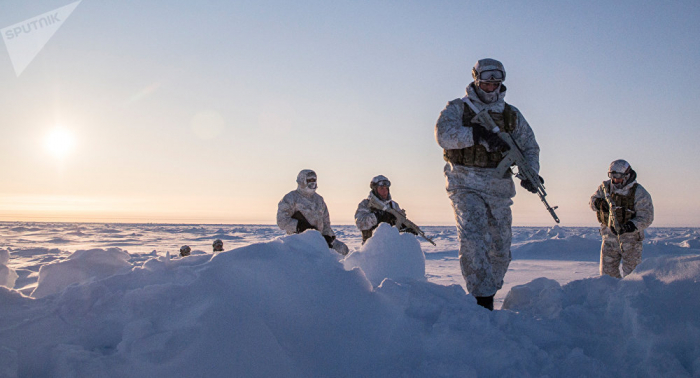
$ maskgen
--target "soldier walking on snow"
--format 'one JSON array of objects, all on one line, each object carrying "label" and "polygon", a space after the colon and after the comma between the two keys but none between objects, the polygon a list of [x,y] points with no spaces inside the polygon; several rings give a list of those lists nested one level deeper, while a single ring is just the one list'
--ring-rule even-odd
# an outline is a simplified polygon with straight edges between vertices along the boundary
[{"label": "soldier walking on snow", "polygon": [[[380,203],[404,214],[405,217],[405,211],[400,208],[397,202],[392,201],[389,188],[391,184],[388,178],[382,175],[378,175],[373,178],[370,183],[371,190],[368,198],[361,201],[358,205],[355,215],[356,224],[362,234],[362,244],[371,237],[378,224],[384,222],[396,227],[397,217],[387,211],[381,210],[371,206],[372,197],[374,196],[376,201]],[[403,226],[399,231],[417,234],[416,232],[407,227]]]},{"label": "soldier walking on snow", "polygon": [[301,233],[308,229],[318,230],[326,240],[330,248],[343,255],[347,254],[349,250],[345,244],[336,239],[336,237],[331,227],[329,213],[323,197],[316,193],[317,185],[317,177],[315,171],[306,169],[301,171],[297,177],[298,188],[285,195],[278,205],[277,220],[278,226],[288,234]]},{"label": "soldier walking on snow", "polygon": [[[651,196],[636,180],[637,175],[628,162],[622,159],[613,161],[610,165],[608,173],[609,180],[604,181],[590,199],[590,206],[596,213],[601,226],[600,231],[602,238],[600,261],[600,273],[618,278],[629,275],[641,261],[644,235],[644,230],[653,223],[654,211]],[[619,273],[621,260],[623,276]],[[613,209],[611,213],[611,203]]]},{"label": "soldier walking on snow", "polygon": [[[479,113],[486,110],[500,130],[510,134],[533,170],[539,173],[539,148],[532,130],[518,109],[504,102],[506,87],[502,84],[506,75],[502,62],[492,59],[480,59],[472,69],[473,82],[469,84],[463,98],[450,101],[440,115],[435,130],[437,142],[444,149],[446,189],[454,209],[460,241],[460,265],[469,293],[475,296],[478,304],[493,311],[493,297],[503,284],[503,280],[511,260],[512,216],[511,212],[512,198],[517,193],[510,172],[504,177],[497,177],[496,168],[510,146],[496,133],[473,119]],[[520,184],[530,192],[536,193],[535,185],[526,179]]]}]

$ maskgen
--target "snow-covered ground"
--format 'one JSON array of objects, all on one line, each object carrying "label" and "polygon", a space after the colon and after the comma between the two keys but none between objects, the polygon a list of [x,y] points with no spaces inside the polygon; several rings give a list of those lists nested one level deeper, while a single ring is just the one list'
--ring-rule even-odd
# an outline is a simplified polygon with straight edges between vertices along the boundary
[{"label": "snow-covered ground", "polygon": [[[245,377],[440,377],[547,376],[699,377],[700,368],[700,229],[654,227],[647,232],[643,262],[632,275],[622,280],[597,276],[600,236],[595,228],[514,228],[512,263],[493,313],[481,308],[465,292],[457,257],[458,244],[454,227],[424,227],[437,246],[382,225],[364,247],[355,226],[335,226],[336,233],[353,251],[346,259],[330,250],[316,231],[286,237],[276,226],[217,225],[0,223],[0,286],[0,302],[0,377],[168,377],[172,376]],[[213,254],[211,244],[216,239],[223,239],[225,252]],[[180,245],[192,246],[192,256],[177,258]]]}]

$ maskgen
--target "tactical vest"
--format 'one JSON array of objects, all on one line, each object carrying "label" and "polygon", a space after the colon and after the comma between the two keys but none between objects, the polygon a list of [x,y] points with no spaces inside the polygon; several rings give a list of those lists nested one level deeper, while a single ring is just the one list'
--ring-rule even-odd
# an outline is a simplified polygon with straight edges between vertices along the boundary
[{"label": "tactical vest", "polygon": [[[615,214],[619,224],[622,225],[634,218],[636,214],[634,206],[636,190],[638,184],[635,183],[630,189],[627,195],[622,195],[614,193],[610,197],[617,207]],[[598,220],[607,227],[609,218],[609,211],[598,210],[597,214]]]},{"label": "tactical vest", "polygon": [[[444,150],[443,156],[445,161],[455,164],[473,167],[490,168],[496,168],[503,158],[502,151],[498,150],[489,152],[482,144],[472,146],[461,149]],[[493,120],[500,129],[511,134],[514,131],[517,123],[517,112],[510,105],[506,103],[503,113],[488,111]],[[465,102],[462,120],[463,127],[473,127],[471,120],[476,114]]]}]

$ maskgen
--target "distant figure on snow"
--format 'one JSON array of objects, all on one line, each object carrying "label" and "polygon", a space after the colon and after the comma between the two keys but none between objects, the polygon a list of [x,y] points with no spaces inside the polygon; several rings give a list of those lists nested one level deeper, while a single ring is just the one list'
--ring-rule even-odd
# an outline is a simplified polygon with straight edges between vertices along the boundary
[{"label": "distant figure on snow", "polygon": [[[400,208],[397,202],[391,200],[390,187],[391,183],[388,178],[382,175],[378,175],[373,178],[370,183],[371,190],[368,197],[360,202],[356,211],[355,216],[356,225],[362,234],[362,244],[372,236],[373,232],[382,221],[396,227],[397,217],[387,211],[381,210],[371,205],[372,201],[387,206],[404,214],[405,217],[405,211]],[[403,232],[417,233],[409,228],[404,226],[398,231]]]},{"label": "distant figure on snow", "polygon": [[191,248],[189,246],[185,245],[183,245],[180,249],[180,256],[182,257],[189,256],[191,252]]},{"label": "distant figure on snow", "polygon": [[223,241],[220,239],[216,239],[213,243],[213,251],[214,253],[223,251]]},{"label": "distant figure on snow", "polygon": [[[620,268],[621,260],[623,276],[629,275],[641,261],[644,235],[644,230],[653,223],[654,211],[651,196],[636,180],[637,175],[628,162],[622,159],[611,162],[608,172],[609,180],[604,181],[592,196],[590,200],[590,206],[596,213],[601,226],[600,232],[602,237],[602,242],[600,258],[600,273],[621,279]],[[610,203],[613,208],[612,213]]]},{"label": "distant figure on snow", "polygon": [[343,255],[347,254],[349,250],[345,244],[336,239],[336,237],[331,227],[329,213],[323,197],[316,193],[317,185],[317,174],[312,170],[305,169],[300,172],[297,177],[297,189],[292,191],[285,195],[278,205],[277,220],[278,226],[288,234],[301,233],[308,229],[319,230],[330,248]]}]

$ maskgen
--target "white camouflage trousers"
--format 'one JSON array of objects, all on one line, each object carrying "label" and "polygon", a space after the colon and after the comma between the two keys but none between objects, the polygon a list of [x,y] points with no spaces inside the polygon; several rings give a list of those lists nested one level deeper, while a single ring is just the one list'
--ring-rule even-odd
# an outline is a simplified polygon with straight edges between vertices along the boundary
[{"label": "white camouflage trousers", "polygon": [[460,247],[459,251],[461,270],[470,294],[481,297],[494,295],[503,285],[503,280],[511,260],[510,248],[512,235],[511,230],[512,218],[511,207],[513,201],[509,198],[500,198],[477,193],[466,189],[455,189],[447,192],[452,203],[457,224]]},{"label": "white camouflage trousers", "polygon": [[[622,251],[620,245],[616,236],[611,236],[603,235],[602,242],[600,260],[600,275],[605,274],[617,278],[621,278],[630,274],[642,260],[642,239],[637,231],[620,235],[620,239],[622,242]],[[622,276],[620,272],[620,264],[622,260]]]}]

